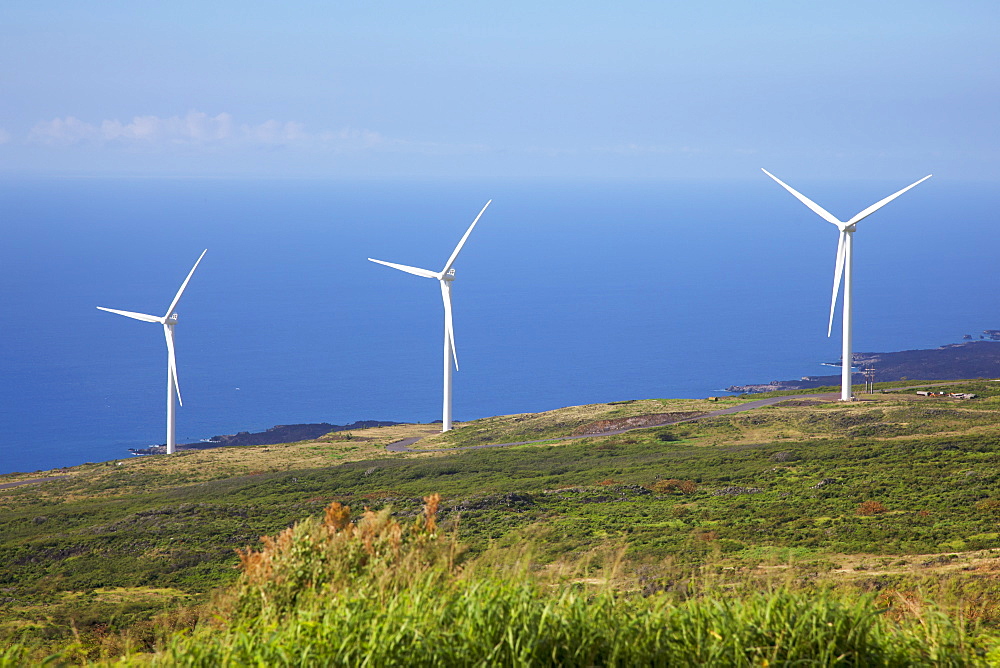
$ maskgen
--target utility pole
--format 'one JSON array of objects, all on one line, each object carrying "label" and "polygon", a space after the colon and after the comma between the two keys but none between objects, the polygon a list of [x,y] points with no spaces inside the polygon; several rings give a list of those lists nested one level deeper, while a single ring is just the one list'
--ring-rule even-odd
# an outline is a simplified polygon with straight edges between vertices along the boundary
[{"label": "utility pole", "polygon": [[866,392],[870,394],[874,394],[874,389],[875,371],[874,367],[869,366],[863,369],[862,372],[866,382]]}]

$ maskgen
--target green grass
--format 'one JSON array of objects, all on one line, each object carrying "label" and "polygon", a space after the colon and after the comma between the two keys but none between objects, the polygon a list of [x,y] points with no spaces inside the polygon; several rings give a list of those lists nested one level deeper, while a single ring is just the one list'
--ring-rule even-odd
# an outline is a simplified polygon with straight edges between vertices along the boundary
[{"label": "green grass", "polygon": [[[433,525],[435,499],[429,499],[429,509],[408,529],[385,514],[368,513],[356,525],[349,522],[342,506],[331,506],[324,521],[308,520],[267,541],[262,551],[243,553],[243,575],[216,613],[216,621],[166,639],[163,648],[153,656],[128,655],[125,664],[193,665],[564,666],[776,665],[963,666],[982,664],[996,643],[994,637],[973,635],[934,608],[900,610],[892,598],[865,596],[848,598],[833,592],[783,588],[766,591],[721,589],[706,580],[691,580],[683,593],[624,591],[564,571],[560,577],[536,577],[526,569],[487,563],[460,564],[458,546]],[[614,575],[614,564],[604,565],[605,581]]]},{"label": "green grass", "polygon": [[[81,640],[89,657],[125,637],[138,648],[151,649],[189,605],[207,602],[214,590],[238,580],[236,549],[256,544],[260,535],[275,535],[302,518],[320,513],[331,501],[378,510],[391,506],[397,518],[416,518],[425,495],[441,492],[440,518],[478,560],[496,550],[515,550],[528,536],[537,543],[533,561],[541,566],[580,558],[611,545],[620,547],[636,578],[669,562],[686,578],[710,568],[747,572],[773,569],[836,589],[844,597],[889,589],[935,597],[951,614],[974,605],[975,619],[990,628],[1000,626],[1000,590],[989,566],[1000,553],[1000,383],[957,381],[946,389],[977,392],[983,398],[965,401],[888,394],[849,404],[782,405],[679,425],[542,445],[391,456],[382,448],[393,440],[434,431],[430,425],[414,425],[358,431],[350,441],[194,452],[175,457],[151,457],[54,471],[70,479],[0,491],[0,641],[34,643],[50,649]],[[511,416],[470,423],[472,431],[447,437],[459,445],[477,439],[498,442],[532,430],[563,435],[593,421],[653,413],[721,408],[724,402],[646,400],[570,408],[533,417]],[[861,516],[858,509],[873,501],[885,511]],[[687,481],[686,492],[670,481]]]},{"label": "green grass", "polygon": [[541,413],[523,414],[486,418],[461,424],[451,431],[423,439],[417,447],[428,448],[442,448],[512,442],[533,441],[572,435],[574,431],[593,422],[662,413],[700,413],[746,403],[742,398],[726,397],[718,401],[667,399],[634,400],[570,407]]},{"label": "green grass", "polygon": [[737,597],[701,598],[676,605],[666,596],[626,600],[607,592],[591,593],[572,586],[543,591],[529,582],[484,579],[447,585],[415,584],[382,601],[357,595],[333,596],[323,604],[313,603],[277,624],[242,623],[228,629],[172,639],[155,665],[263,665],[494,666],[778,665],[953,666],[985,665],[986,642],[978,643],[944,616],[927,611],[920,621],[896,623],[883,618],[884,610],[870,596],[849,601],[838,597],[781,591]]}]

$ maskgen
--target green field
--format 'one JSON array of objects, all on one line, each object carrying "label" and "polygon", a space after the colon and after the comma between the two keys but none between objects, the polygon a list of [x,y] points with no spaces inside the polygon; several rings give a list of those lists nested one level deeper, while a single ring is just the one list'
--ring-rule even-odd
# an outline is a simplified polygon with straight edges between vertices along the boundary
[{"label": "green field", "polygon": [[[616,655],[630,618],[690,619],[704,636],[720,614],[735,629],[771,604],[804,619],[814,614],[845,622],[880,609],[885,657],[911,657],[904,646],[934,622],[942,635],[929,642],[961,665],[984,662],[1000,629],[1000,383],[965,381],[938,390],[976,392],[975,400],[918,397],[913,390],[868,396],[849,404],[803,400],[801,392],[774,406],[675,425],[536,445],[398,454],[385,453],[385,444],[411,436],[425,436],[414,448],[435,449],[552,438],[580,433],[595,423],[652,414],[698,414],[756,399],[626,401],[474,421],[438,436],[430,424],[368,429],[297,444],[215,449],[89,465],[27,475],[0,476],[0,484],[50,475],[67,478],[0,490],[0,635],[12,648],[0,663],[29,664],[57,651],[69,662],[157,650],[166,662],[180,662],[184,643],[171,633],[220,624],[260,651],[247,616],[219,602],[243,587],[237,549],[260,546],[260,536],[275,536],[300,519],[320,517],[332,501],[359,509],[388,510],[406,528],[419,517],[427,496],[440,493],[439,534],[461,545],[461,566],[442,567],[433,583],[407,581],[406,597],[437,597],[461,627],[470,609],[468,586],[532,616],[551,604],[554,615],[578,616],[579,629],[562,626],[563,640],[531,639],[532,647],[565,644],[592,625],[574,595],[623,621],[594,653],[562,658],[564,665],[625,665],[657,654]],[[301,606],[285,611],[322,638],[333,612],[315,609],[315,582]],[[759,651],[743,665],[792,661],[796,655]],[[730,661],[722,655],[662,654],[680,660]],[[362,569],[347,591],[372,577]],[[361,603],[339,600],[344,615]],[[282,637],[277,646],[295,649],[292,637]],[[745,608],[720,609],[726,599]],[[475,645],[475,623],[464,631]],[[520,661],[512,648],[502,657]]]}]

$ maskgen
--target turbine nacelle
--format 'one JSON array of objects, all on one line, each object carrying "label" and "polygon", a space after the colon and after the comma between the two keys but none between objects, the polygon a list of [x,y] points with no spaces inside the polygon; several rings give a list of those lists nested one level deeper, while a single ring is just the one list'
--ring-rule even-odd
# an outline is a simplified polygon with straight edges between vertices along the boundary
[{"label": "turbine nacelle", "polygon": [[442,274],[439,280],[446,281],[450,282],[455,280],[455,269],[451,268],[446,272]]},{"label": "turbine nacelle", "polygon": [[856,231],[859,220],[852,219],[845,222],[838,219],[830,214],[827,220],[836,226],[841,233],[848,232],[852,232]]}]

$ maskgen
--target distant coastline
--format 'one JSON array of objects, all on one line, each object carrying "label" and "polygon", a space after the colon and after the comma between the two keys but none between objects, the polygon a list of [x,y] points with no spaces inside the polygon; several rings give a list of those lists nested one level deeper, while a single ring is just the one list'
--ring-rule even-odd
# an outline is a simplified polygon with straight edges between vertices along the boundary
[{"label": "distant coastline", "polygon": [[[947,380],[963,378],[1000,378],[1000,343],[994,340],[981,340],[942,346],[934,349],[878,353],[854,353],[854,365],[857,370],[853,375],[855,382],[864,382],[861,369],[872,369],[875,382],[888,382],[906,380]],[[778,380],[762,383],[728,386],[725,391],[737,393],[753,393],[807,389],[840,384],[840,373],[832,375],[808,376],[795,380]]]},{"label": "distant coastline", "polygon": [[[329,433],[384,426],[391,426],[401,423],[390,421],[363,420],[344,425],[338,425],[327,423],[312,423],[288,425],[278,425],[263,432],[240,432],[236,434],[215,436],[204,441],[177,445],[176,450],[201,450],[222,447],[256,445],[270,445],[316,439]],[[129,450],[133,455],[146,455],[165,454],[166,450],[165,444]]]},{"label": "distant coastline", "polygon": [[[946,345],[933,349],[877,353],[855,353],[855,382],[864,382],[860,369],[873,368],[875,382],[887,382],[911,379],[920,380],[948,380],[960,378],[989,378],[1000,377],[1000,341],[993,339]],[[316,439],[330,433],[401,424],[393,421],[362,420],[345,425],[326,423],[312,423],[275,426],[263,432],[240,432],[236,434],[215,436],[204,441],[177,445],[177,450],[199,450],[230,446],[269,445]],[[794,380],[775,380],[765,383],[756,383],[728,386],[725,391],[736,393],[757,393],[777,391],[810,389],[840,384],[840,374],[809,376]],[[165,453],[165,444],[129,450],[133,455],[153,455]]]}]

